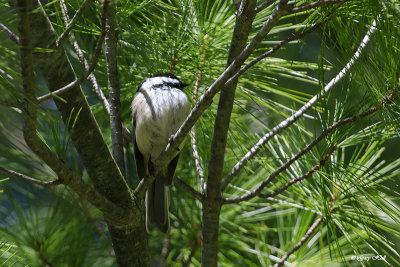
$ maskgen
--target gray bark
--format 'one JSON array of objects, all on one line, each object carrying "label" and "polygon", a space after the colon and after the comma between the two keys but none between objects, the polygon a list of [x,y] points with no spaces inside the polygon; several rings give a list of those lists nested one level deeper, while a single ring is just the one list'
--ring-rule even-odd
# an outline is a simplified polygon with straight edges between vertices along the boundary
[{"label": "gray bark", "polygon": [[[222,89],[219,102],[214,128],[209,165],[205,199],[203,203],[202,256],[202,266],[217,266],[218,260],[218,240],[219,220],[221,205],[221,188],[222,172],[224,164],[224,159],[226,143],[235,92],[237,84],[237,79]],[[243,1],[238,12],[227,63],[227,66],[231,65],[235,58],[242,52],[246,45],[248,37],[251,31],[253,22],[255,15],[255,10],[256,0]],[[240,67],[239,65],[234,71],[238,71]]]},{"label": "gray bark", "polygon": [[[111,209],[102,208],[108,226],[115,251],[118,264],[122,266],[150,266],[147,235],[144,227],[143,214],[140,200],[135,203],[133,195],[111,154],[104,140],[101,132],[88,104],[80,86],[76,86],[60,94],[61,100],[54,100],[70,133],[74,145],[98,193],[113,203],[117,209],[125,212],[116,212]],[[28,11],[29,17],[29,30],[31,34],[32,47],[49,48],[48,52],[35,53],[37,67],[43,75],[50,90],[53,91],[76,79],[74,72],[63,49],[56,49],[54,41],[57,37],[46,15],[37,2],[30,2]],[[78,117],[73,128],[67,122],[72,113],[72,118]],[[85,188],[81,188],[79,184],[74,184],[75,190],[84,192]],[[28,4],[21,0],[21,5],[28,8]],[[27,130],[31,132],[33,127],[28,124]],[[40,152],[41,147],[36,147],[35,152]],[[46,163],[48,158],[42,158]],[[37,96],[29,95],[32,99]],[[33,136],[29,132],[26,136]],[[36,105],[30,105],[32,109]],[[33,114],[34,110],[29,112]],[[32,120],[36,118],[27,118]]]}]

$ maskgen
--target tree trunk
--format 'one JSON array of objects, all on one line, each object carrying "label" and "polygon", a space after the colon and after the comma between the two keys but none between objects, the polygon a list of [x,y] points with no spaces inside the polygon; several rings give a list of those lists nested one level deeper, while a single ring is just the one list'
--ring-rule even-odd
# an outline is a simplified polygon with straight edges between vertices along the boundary
[{"label": "tree trunk", "polygon": [[[210,158],[205,200],[203,204],[202,255],[202,266],[207,267],[217,266],[218,260],[218,240],[219,220],[221,205],[221,183],[226,143],[230,120],[237,83],[236,79],[231,85],[223,88],[221,92],[216,119],[214,127]],[[253,22],[255,15],[256,0],[244,0],[241,5],[237,17],[231,44],[230,52],[228,57],[227,66],[229,66],[238,55],[242,52],[246,45],[248,37],[251,31]],[[238,71],[241,67],[239,66],[234,72]]]},{"label": "tree trunk", "polygon": [[[109,213],[104,216],[109,229],[118,264],[122,266],[150,266],[150,260],[147,235],[144,225],[143,212],[142,201],[135,201],[132,193],[111,154],[88,104],[80,86],[76,86],[59,95],[63,100],[54,99],[66,127],[70,132],[73,143],[97,191],[111,201],[122,208],[134,211],[134,218],[128,218],[129,215],[117,217]],[[47,83],[50,91],[56,90],[75,80],[76,76],[62,47],[57,48],[54,43],[57,36],[45,13],[36,1],[32,1],[30,8],[30,28],[32,32],[32,43],[34,48],[46,48],[35,54],[36,62]],[[66,124],[71,116],[73,122],[77,118],[74,128]]]}]

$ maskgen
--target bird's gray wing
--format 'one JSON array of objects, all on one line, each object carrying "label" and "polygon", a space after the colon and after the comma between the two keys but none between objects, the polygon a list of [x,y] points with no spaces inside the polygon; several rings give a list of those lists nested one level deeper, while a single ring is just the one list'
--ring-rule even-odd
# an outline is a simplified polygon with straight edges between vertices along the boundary
[{"label": "bird's gray wing", "polygon": [[[149,187],[146,193],[145,205],[146,209],[146,228],[147,232],[153,231],[157,225],[155,217],[156,212],[154,207],[155,193],[155,189],[156,185],[154,181]],[[133,115],[132,126],[132,140],[134,152],[135,163],[138,177],[139,181],[145,178],[146,172],[146,168],[143,155],[138,148],[136,141],[135,131],[136,121]]]},{"label": "bird's gray wing", "polygon": [[139,181],[143,179],[145,177],[146,173],[145,165],[143,156],[139,150],[136,141],[135,130],[135,126],[136,122],[134,117],[133,116],[132,125],[132,141],[134,152],[135,163]]}]

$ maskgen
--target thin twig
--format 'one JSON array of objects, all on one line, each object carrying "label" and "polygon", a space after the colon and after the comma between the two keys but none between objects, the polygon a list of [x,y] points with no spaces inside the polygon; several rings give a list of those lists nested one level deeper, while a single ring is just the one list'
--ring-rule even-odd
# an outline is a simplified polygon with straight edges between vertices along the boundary
[{"label": "thin twig", "polygon": [[[366,111],[354,116],[346,118],[329,126],[316,138],[299,152],[282,165],[277,169],[266,179],[259,185],[255,188],[239,197],[233,198],[226,198],[222,200],[222,203],[225,204],[237,203],[251,199],[260,194],[260,193],[274,178],[285,170],[289,168],[294,162],[307,153],[329,134],[334,130],[344,125],[355,122],[374,113],[378,111],[378,107],[372,107]],[[397,90],[387,97],[381,102],[381,106],[391,102],[398,92],[398,88]]]},{"label": "thin twig", "polygon": [[19,37],[4,25],[5,24],[0,23],[0,29],[4,31],[8,36],[11,40],[17,44],[21,43],[20,42]]},{"label": "thin twig", "polygon": [[193,156],[195,163],[196,169],[200,179],[201,190],[205,191],[205,184],[204,173],[203,169],[201,165],[200,158],[198,151],[198,149],[196,139],[196,134],[194,126],[191,130],[190,135],[191,144],[193,152]]},{"label": "thin twig", "polygon": [[83,76],[67,85],[50,93],[37,98],[37,100],[39,103],[44,101],[56,95],[66,91],[80,84],[85,81],[88,76],[93,72],[97,65],[98,59],[101,52],[102,44],[104,40],[106,31],[106,19],[109,0],[105,0],[103,3],[102,23],[102,27],[101,34],[96,45],[92,63],[89,68]]},{"label": "thin twig", "polygon": [[[95,92],[99,98],[106,110],[109,115],[110,113],[110,109],[108,101],[104,95],[98,84],[97,80],[93,72],[88,77],[91,82]],[[71,44],[72,44],[76,53],[78,57],[85,69],[85,71],[89,71],[90,66],[89,66],[88,62],[85,57],[83,52],[77,42],[73,33],[72,32],[69,36]],[[65,0],[61,0],[60,3],[62,13],[64,20],[65,23],[67,24],[69,20],[66,4],[65,6]]]},{"label": "thin twig", "polygon": [[165,265],[166,260],[169,252],[170,238],[171,240],[170,232],[169,232],[165,235],[161,252],[161,257],[159,265],[159,267],[164,267]]},{"label": "thin twig", "polygon": [[23,104],[18,102],[16,102],[5,100],[0,100],[0,105],[4,106],[17,108],[20,109],[23,107]]},{"label": "thin twig", "polygon": [[240,4],[239,0],[233,0],[233,3],[237,11],[238,9],[239,11],[240,5]]},{"label": "thin twig", "polygon": [[313,233],[319,226],[323,221],[324,220],[324,216],[320,216],[310,227],[305,234],[296,245],[273,266],[273,267],[277,267],[282,266],[287,259],[302,246],[303,246],[308,239],[313,235]]},{"label": "thin twig", "polygon": [[[313,233],[325,219],[324,215],[321,215],[310,227],[305,234],[293,248],[286,254],[276,263],[275,263],[273,267],[279,267],[283,265],[288,258],[302,246],[306,243],[306,242],[313,234]],[[329,214],[332,214],[335,203],[337,201],[339,194],[339,188],[338,184],[335,184],[335,192],[333,196],[332,197],[331,206],[330,204]]]},{"label": "thin twig", "polygon": [[327,94],[335,85],[339,83],[348,72],[358,59],[360,57],[363,50],[370,40],[370,36],[375,32],[376,28],[376,20],[374,20],[372,24],[363,39],[360,45],[353,56],[342,70],[316,95],[312,98],[302,107],[298,110],[291,116],[277,125],[269,132],[260,139],[231,170],[224,180],[222,186],[223,191],[231,181],[237,174],[254,156],[258,154],[263,146],[274,136],[291,125],[304,115],[306,111],[316,104],[319,99]]},{"label": "thin twig", "polygon": [[[133,196],[134,195],[136,199],[140,199],[144,198],[146,192],[151,183],[153,182],[158,173],[156,172],[152,175],[146,175],[139,183],[133,192]],[[204,201],[204,195],[197,191],[192,187],[181,179],[175,175],[174,180],[174,181],[195,198],[202,202]]]},{"label": "thin twig", "polygon": [[[88,78],[91,82],[95,92],[106,111],[109,116],[110,114],[110,106],[108,101],[103,92],[98,84],[97,80],[93,72],[88,76]],[[69,35],[70,41],[73,46],[76,53],[79,59],[83,65],[86,71],[88,72],[90,67],[88,63],[88,62],[84,56],[84,54],[76,40],[74,35],[75,34],[71,33]],[[63,15],[64,21],[67,25],[69,19],[67,11],[67,8],[65,4],[65,0],[61,0],[60,2],[61,10]],[[124,139],[129,142],[131,142],[131,134],[128,128],[124,125],[122,125]]]},{"label": "thin twig", "polygon": [[[62,34],[60,35],[56,41],[56,46],[59,47],[59,46],[64,40],[68,35],[77,21],[79,17],[82,13],[86,5],[90,0],[84,0],[80,7],[77,11],[72,19],[69,23],[67,21],[66,24],[66,28]],[[64,3],[63,3],[64,5],[66,4]]]},{"label": "thin twig", "polygon": [[[201,165],[200,158],[198,151],[198,149],[196,139],[196,135],[195,126],[193,126],[191,130],[190,135],[191,144],[193,152],[193,156],[195,163],[196,169],[200,179],[201,191],[202,189],[204,193],[205,188],[204,173],[203,169]],[[202,79],[204,73],[203,70],[199,69],[197,74],[196,76],[196,80],[193,88],[193,92],[192,99],[194,103],[198,92],[198,90],[200,86],[200,83]],[[202,61],[202,66],[204,65],[204,61]]]},{"label": "thin twig", "polygon": [[273,3],[277,1],[275,0],[268,0],[266,1],[255,9],[255,12],[258,13],[266,8],[267,8],[273,4]]},{"label": "thin twig", "polygon": [[52,181],[44,181],[31,177],[15,171],[0,166],[0,171],[2,171],[11,175],[15,177],[32,183],[43,186],[54,186],[58,185],[63,184],[63,181],[59,179]]},{"label": "thin twig", "polygon": [[315,172],[319,170],[326,162],[332,154],[333,154],[337,147],[335,145],[325,156],[325,157],[318,162],[315,166],[306,173],[305,174],[295,178],[286,183],[285,185],[278,189],[270,193],[266,194],[261,194],[257,195],[261,198],[268,198],[273,197],[279,194],[280,194],[286,190],[292,185],[301,181],[309,177]]},{"label": "thin twig", "polygon": [[[201,225],[197,224],[199,223],[194,223],[194,224],[192,227],[193,230],[192,231],[193,233],[197,233],[197,236],[196,240],[188,240],[186,244],[185,243],[184,248],[189,248],[190,246],[192,247],[191,253],[189,256],[189,257],[191,261],[195,253],[193,253],[194,249],[193,248],[196,248],[196,243],[200,245],[202,241],[201,229]],[[181,250],[181,251],[178,255],[174,260],[174,262],[183,262],[182,265],[188,264],[188,262],[190,266],[189,258],[187,261],[184,261],[184,250]],[[192,258],[190,258],[192,254],[193,254]]]},{"label": "thin twig", "polygon": [[187,267],[191,266],[191,261],[192,263],[193,258],[198,250],[201,246],[201,234],[199,233],[196,240],[194,242],[192,246],[190,254],[188,258],[182,265],[182,267]]},{"label": "thin twig", "polygon": [[43,252],[42,245],[43,247],[42,241],[37,241],[35,245],[35,249],[38,254],[39,257],[43,264],[48,267],[52,267],[54,266],[45,256]]},{"label": "thin twig", "polygon": [[356,116],[351,117],[345,119],[330,126],[324,131],[316,138],[298,153],[291,158],[277,169],[266,179],[258,186],[247,193],[239,197],[233,198],[227,198],[223,200],[223,204],[233,203],[237,203],[248,200],[256,196],[277,176],[285,170],[289,168],[293,163],[308,152],[317,144],[327,136],[331,132],[335,129],[343,125],[353,122],[362,118],[376,111],[372,111],[368,110],[368,111]]},{"label": "thin twig", "polygon": [[146,175],[139,183],[133,192],[133,194],[137,200],[143,199],[147,190],[150,185],[155,179],[155,177],[150,175]]},{"label": "thin twig", "polygon": [[331,10],[325,17],[323,21],[317,23],[312,26],[307,30],[297,35],[289,37],[273,47],[273,48],[267,51],[261,55],[256,58],[252,60],[245,66],[241,69],[233,76],[225,83],[228,84],[236,79],[245,72],[257,63],[261,61],[263,59],[267,57],[269,57],[276,52],[285,45],[289,43],[290,42],[301,39],[305,37],[319,28],[324,24],[329,21],[330,17],[342,4],[341,4]]},{"label": "thin twig", "polygon": [[196,190],[191,186],[181,179],[179,177],[175,176],[174,179],[175,182],[180,186],[187,192],[193,196],[195,198],[201,202],[205,201],[204,200],[204,195]]},{"label": "thin twig", "polygon": [[290,42],[301,39],[305,37],[319,28],[328,21],[328,19],[313,25],[313,26],[307,30],[297,35],[293,36],[290,37],[282,41],[271,49],[256,58],[252,60],[245,66],[227,81],[226,83],[230,83],[232,79],[233,80],[236,79],[245,72],[263,59],[267,57],[269,57],[276,52],[282,47]]},{"label": "thin twig", "polygon": [[353,1],[351,0],[320,0],[304,5],[305,6],[295,7],[293,8],[288,10],[289,13],[296,13],[306,11],[323,5],[334,4],[338,4],[338,3],[342,4],[346,2]]}]

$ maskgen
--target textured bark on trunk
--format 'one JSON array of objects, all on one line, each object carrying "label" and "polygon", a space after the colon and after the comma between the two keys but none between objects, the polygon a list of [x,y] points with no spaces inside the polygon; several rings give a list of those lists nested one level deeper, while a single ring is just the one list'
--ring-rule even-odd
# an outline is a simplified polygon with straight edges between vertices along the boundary
[{"label": "textured bark on trunk", "polygon": [[140,219],[133,225],[119,227],[115,227],[113,223],[107,222],[117,260],[118,265],[124,267],[145,267],[150,266],[150,252],[148,248],[148,237],[146,229],[145,230],[144,216],[140,216]]},{"label": "textured bark on trunk", "polygon": [[[221,185],[226,143],[237,83],[237,79],[228,86],[223,88],[221,91],[217,114],[214,127],[210,158],[205,200],[203,203],[202,256],[202,266],[207,267],[216,267],[218,262],[218,240],[219,220],[221,205]],[[227,63],[228,67],[242,51],[245,47],[252,28],[252,24],[255,16],[255,12],[256,0],[244,0],[239,8]],[[238,71],[240,66],[233,71]]]},{"label": "textured bark on trunk", "polygon": [[[143,221],[143,208],[138,206],[141,201],[134,201],[133,195],[111,154],[104,140],[98,125],[92,113],[80,86],[76,86],[59,95],[63,100],[55,98],[55,102],[70,133],[74,145],[97,191],[121,208],[134,212],[125,214],[121,213],[117,216],[110,211],[103,210],[110,233],[118,264],[122,266],[150,266],[150,261],[147,235]],[[30,27],[33,47],[50,49],[35,53],[35,62],[45,79],[50,91],[58,89],[75,80],[76,76],[63,49],[55,47],[56,34],[44,12],[36,1],[29,1]],[[69,117],[78,118],[73,128],[67,124]]]},{"label": "textured bark on trunk", "polygon": [[125,175],[125,166],[123,149],[122,126],[120,96],[120,89],[118,76],[117,57],[117,43],[116,18],[115,1],[110,3],[108,9],[106,23],[105,50],[107,66],[107,71],[109,95],[110,113],[110,120],[112,143],[113,156],[122,173]]}]

